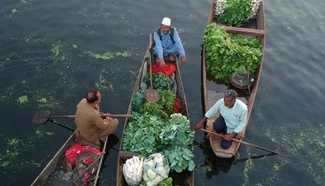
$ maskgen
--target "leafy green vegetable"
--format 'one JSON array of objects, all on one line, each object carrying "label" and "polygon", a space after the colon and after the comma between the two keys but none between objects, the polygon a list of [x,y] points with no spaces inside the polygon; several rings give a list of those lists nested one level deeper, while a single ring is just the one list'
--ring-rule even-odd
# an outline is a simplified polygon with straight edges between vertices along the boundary
[{"label": "leafy green vegetable", "polygon": [[205,54],[208,73],[217,79],[222,80],[228,83],[231,76],[233,72],[239,71],[246,72],[246,64],[249,68],[250,74],[254,74],[258,66],[263,55],[262,50],[262,46],[260,42],[257,38],[253,37],[249,37],[245,38],[241,35],[236,35],[228,34],[224,28],[219,26],[215,23],[212,23],[206,27],[204,31]]},{"label": "leafy green vegetable", "polygon": [[191,146],[192,142],[193,144],[195,132],[190,130],[189,125],[189,121],[186,117],[181,114],[176,113],[171,115],[171,118],[162,129],[159,136],[162,144],[167,148],[162,149],[162,154],[168,158],[170,165],[171,170],[175,170],[177,172],[181,172],[188,167],[189,172],[194,169],[195,165],[192,159],[194,158],[193,149]]},{"label": "leafy green vegetable", "polygon": [[169,120],[165,122],[159,117],[147,114],[134,113],[133,119],[129,121],[128,125],[124,131],[124,136],[122,142],[122,149],[128,151],[138,152],[145,157],[153,153],[157,152],[161,152],[168,160],[170,164],[170,169],[179,172],[187,168],[190,172],[194,169],[195,165],[193,161],[194,157],[192,144],[194,140],[195,131],[191,131],[189,125],[189,121],[186,117],[181,114],[177,113],[171,115]]},{"label": "leafy green vegetable", "polygon": [[[152,74],[153,84],[153,88],[157,90],[170,90],[171,88],[171,84],[169,79],[166,75],[161,72],[156,73],[158,74]],[[143,81],[148,85],[150,85],[150,74],[148,73],[144,76]]]},{"label": "leafy green vegetable", "polygon": [[168,113],[172,113],[173,111],[174,106],[176,97],[176,95],[173,91],[169,90],[158,90],[159,96],[160,97],[157,103],[163,107],[164,111]]},{"label": "leafy green vegetable", "polygon": [[181,172],[187,168],[190,171],[194,170],[195,166],[195,164],[193,160],[194,156],[193,152],[194,148],[192,147],[186,147],[178,145],[173,145],[175,146],[170,146],[166,149],[161,152],[167,157],[169,162],[170,162],[170,168],[171,170],[175,170],[177,172]]},{"label": "leafy green vegetable", "polygon": [[146,101],[144,97],[144,93],[145,91],[140,89],[140,90],[137,91],[134,96],[132,100],[132,110],[136,112],[138,112],[140,108],[140,106],[144,104]]},{"label": "leafy green vegetable", "polygon": [[174,180],[170,177],[166,179],[165,179],[158,184],[157,186],[172,186],[172,181]]},{"label": "leafy green vegetable", "polygon": [[234,25],[239,27],[240,26],[244,23],[248,21],[248,19],[251,14],[251,0],[227,0],[227,1],[224,5],[223,3],[224,11],[224,12],[218,16],[217,17],[218,20],[230,26]]},{"label": "leafy green vegetable", "polygon": [[128,151],[139,152],[142,156],[147,156],[155,152],[159,151],[160,142],[159,138],[159,134],[162,127],[163,127],[164,123],[159,117],[151,115],[145,114],[141,114],[134,112],[133,115],[133,119],[128,123],[127,127],[124,131],[124,136],[122,142],[122,149]]},{"label": "leafy green vegetable", "polygon": [[144,104],[140,106],[139,113],[143,114],[154,115],[160,117],[163,121],[167,121],[169,117],[168,116],[163,110],[163,107],[157,103],[149,101],[150,102],[145,102]]},{"label": "leafy green vegetable", "polygon": [[[165,179],[158,184],[157,186],[173,186],[172,183],[173,179],[170,177],[166,179]],[[139,186],[147,186],[147,182],[143,180],[143,181],[140,182]]]}]

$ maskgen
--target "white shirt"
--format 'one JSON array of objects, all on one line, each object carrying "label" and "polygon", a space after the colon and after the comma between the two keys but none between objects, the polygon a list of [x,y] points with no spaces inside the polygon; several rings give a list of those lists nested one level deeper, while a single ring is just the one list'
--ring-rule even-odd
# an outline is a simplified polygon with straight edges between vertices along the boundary
[{"label": "white shirt", "polygon": [[219,100],[206,112],[205,117],[210,118],[214,117],[219,111],[220,113],[224,119],[227,127],[227,133],[229,134],[233,132],[240,133],[244,128],[246,124],[247,116],[247,105],[241,101],[237,99],[233,107],[231,108],[226,107],[224,103],[224,99],[223,98]]}]

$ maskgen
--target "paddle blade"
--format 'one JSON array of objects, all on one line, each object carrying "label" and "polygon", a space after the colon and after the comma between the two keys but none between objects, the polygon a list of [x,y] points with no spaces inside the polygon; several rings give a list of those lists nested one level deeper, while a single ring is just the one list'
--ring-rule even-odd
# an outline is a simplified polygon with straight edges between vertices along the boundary
[{"label": "paddle blade", "polygon": [[147,89],[144,96],[147,101],[151,101],[156,102],[159,100],[159,96],[158,92],[154,89]]},{"label": "paddle blade", "polygon": [[50,117],[51,112],[49,111],[37,111],[33,117],[32,120],[33,123],[39,124],[43,124],[47,122],[49,115]]}]

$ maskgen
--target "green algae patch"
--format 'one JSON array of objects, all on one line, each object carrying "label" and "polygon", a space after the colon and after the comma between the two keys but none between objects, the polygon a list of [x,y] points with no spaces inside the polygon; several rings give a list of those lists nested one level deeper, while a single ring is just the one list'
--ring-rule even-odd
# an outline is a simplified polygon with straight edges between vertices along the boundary
[{"label": "green algae patch", "polygon": [[100,74],[99,79],[95,82],[95,86],[97,89],[104,90],[108,90],[109,88],[109,86],[105,85],[106,83],[106,81],[102,74]]},{"label": "green algae patch", "polygon": [[31,44],[36,43],[43,42],[47,39],[44,37],[40,37],[38,38],[34,36],[35,37],[31,36],[33,37],[25,37],[25,41],[27,44]]},{"label": "green algae patch", "polygon": [[34,133],[38,136],[41,137],[46,136],[44,135],[51,136],[55,134],[52,132],[46,132],[38,130]]},{"label": "green algae patch", "polygon": [[116,56],[129,57],[131,56],[131,53],[127,51],[121,52],[117,52],[113,53],[111,52],[107,52],[103,54],[98,54],[88,51],[89,52],[84,52],[84,53],[89,55],[91,57],[98,59],[108,60],[112,59]]},{"label": "green algae patch", "polygon": [[51,136],[55,133],[52,132],[45,132],[46,135]]},{"label": "green algae patch", "polygon": [[24,96],[19,97],[17,102],[20,104],[24,104],[28,102],[28,96],[26,95],[22,95]]},{"label": "green algae patch", "polygon": [[8,144],[11,146],[17,146],[20,141],[21,143],[21,140],[14,138],[10,140],[9,139]]},{"label": "green algae patch", "polygon": [[131,53],[127,51],[123,52],[116,52],[116,56],[130,57],[131,55]]},{"label": "green algae patch", "polygon": [[[9,138],[5,139],[6,144],[4,144],[5,152],[5,154],[1,154],[0,152],[0,160],[2,163],[1,162],[0,167],[2,167],[4,168],[8,166],[13,163],[12,159],[15,159],[20,154],[19,151],[20,150],[19,148],[20,144],[21,146],[22,140],[16,138],[8,139]],[[12,167],[11,165],[10,167]]]},{"label": "green algae patch", "polygon": [[27,4],[27,1],[25,0],[21,0],[22,3]]},{"label": "green algae patch", "polygon": [[17,12],[17,8],[16,10],[15,8],[10,11],[13,13]]},{"label": "green algae patch", "polygon": [[243,173],[244,180],[245,182],[244,181],[243,186],[250,185],[251,185],[249,177],[249,173],[253,170],[254,166],[254,164],[252,160],[253,159],[248,159],[246,162],[245,167]]},{"label": "green algae patch", "polygon": [[34,98],[38,104],[38,107],[41,108],[54,108],[58,106],[59,105],[57,101],[55,101],[51,96],[49,99],[42,97],[44,98]]},{"label": "green algae patch", "polygon": [[52,49],[51,50],[55,57],[57,57],[60,53],[61,51],[62,53],[62,49],[63,45],[60,40],[58,41],[54,44],[52,44]]},{"label": "green algae patch", "polygon": [[108,52],[105,53],[101,55],[102,54],[96,54],[92,52],[84,52],[84,53],[89,55],[91,57],[95,57],[93,58],[107,60],[114,58],[114,53]]},{"label": "green algae patch", "polygon": [[37,102],[40,103],[47,103],[48,102],[46,98],[40,98],[42,99],[38,99]]},{"label": "green algae patch", "polygon": [[76,44],[72,44],[73,49],[74,48],[78,48],[78,46]]}]

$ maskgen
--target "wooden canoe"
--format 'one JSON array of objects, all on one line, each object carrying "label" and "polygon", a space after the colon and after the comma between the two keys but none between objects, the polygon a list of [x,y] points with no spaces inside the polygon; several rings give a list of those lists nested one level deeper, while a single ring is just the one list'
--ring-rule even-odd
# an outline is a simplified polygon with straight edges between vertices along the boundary
[{"label": "wooden canoe", "polygon": [[[235,89],[238,94],[238,98],[242,101],[247,104],[248,108],[247,121],[245,129],[242,131],[240,139],[241,140],[243,139],[249,120],[252,111],[260,80],[264,56],[261,58],[259,67],[257,69],[255,74],[250,76],[254,78],[254,82],[250,89],[250,94],[246,94],[249,91],[236,88],[231,85],[227,86],[219,83],[212,77],[208,74],[206,70],[205,50],[205,46],[203,43],[202,66],[202,85],[204,100],[204,108],[207,112],[211,106],[218,100],[224,97],[224,91],[230,88]],[[262,49],[263,55],[265,50],[266,28],[265,23],[263,2],[262,2],[256,15],[256,16],[250,19],[249,22],[240,27],[225,26],[219,22],[215,18],[215,12],[214,12],[216,4],[212,2],[207,22],[207,26],[208,25],[214,22],[226,28],[227,33],[240,34],[247,36],[253,36],[259,38],[262,45]],[[236,155],[241,144],[235,141],[229,149],[222,149],[220,145],[221,137],[209,135],[208,136],[212,148],[216,156],[223,158],[230,158]],[[212,129],[212,124],[215,119],[209,119],[207,122],[207,129],[211,131]]]},{"label": "wooden canoe", "polygon": [[[59,162],[61,158],[64,154],[66,150],[76,143],[76,139],[73,133],[58,151],[37,177],[31,185],[31,186],[35,186],[56,185],[62,185],[61,181],[57,181],[61,183],[54,183],[53,177],[54,173],[56,175],[60,175],[59,173],[60,171],[63,175],[61,168],[59,168]],[[108,134],[104,142],[103,148],[101,152],[102,154],[100,157],[98,166],[94,178],[88,185],[94,185],[94,186],[98,185],[100,171],[103,163],[104,156],[103,156],[105,153],[108,140]],[[70,180],[70,184],[69,182],[65,182],[64,185],[76,185],[79,182],[76,182],[73,184],[74,178]]]},{"label": "wooden canoe", "polygon": [[[152,45],[150,43],[143,59],[135,85],[131,98],[127,113],[128,114],[132,114],[132,100],[135,94],[139,89],[144,89],[142,80],[144,76],[148,73],[150,67],[149,60],[152,56],[150,49]],[[133,157],[139,153],[127,151],[123,151],[122,146],[123,136],[124,134],[122,133],[117,164],[117,177],[116,186],[126,186],[128,185],[125,180],[123,173],[123,166],[126,160]],[[175,78],[177,86],[176,96],[180,99],[182,107],[181,106],[180,113],[185,116],[189,119],[188,109],[186,100],[185,93],[182,82],[181,75],[177,61],[175,63],[176,67]],[[173,172],[168,175],[173,178],[173,185],[188,186],[194,186],[194,171],[184,171],[180,173]],[[127,127],[130,118],[126,118],[123,130],[124,131]]]}]

